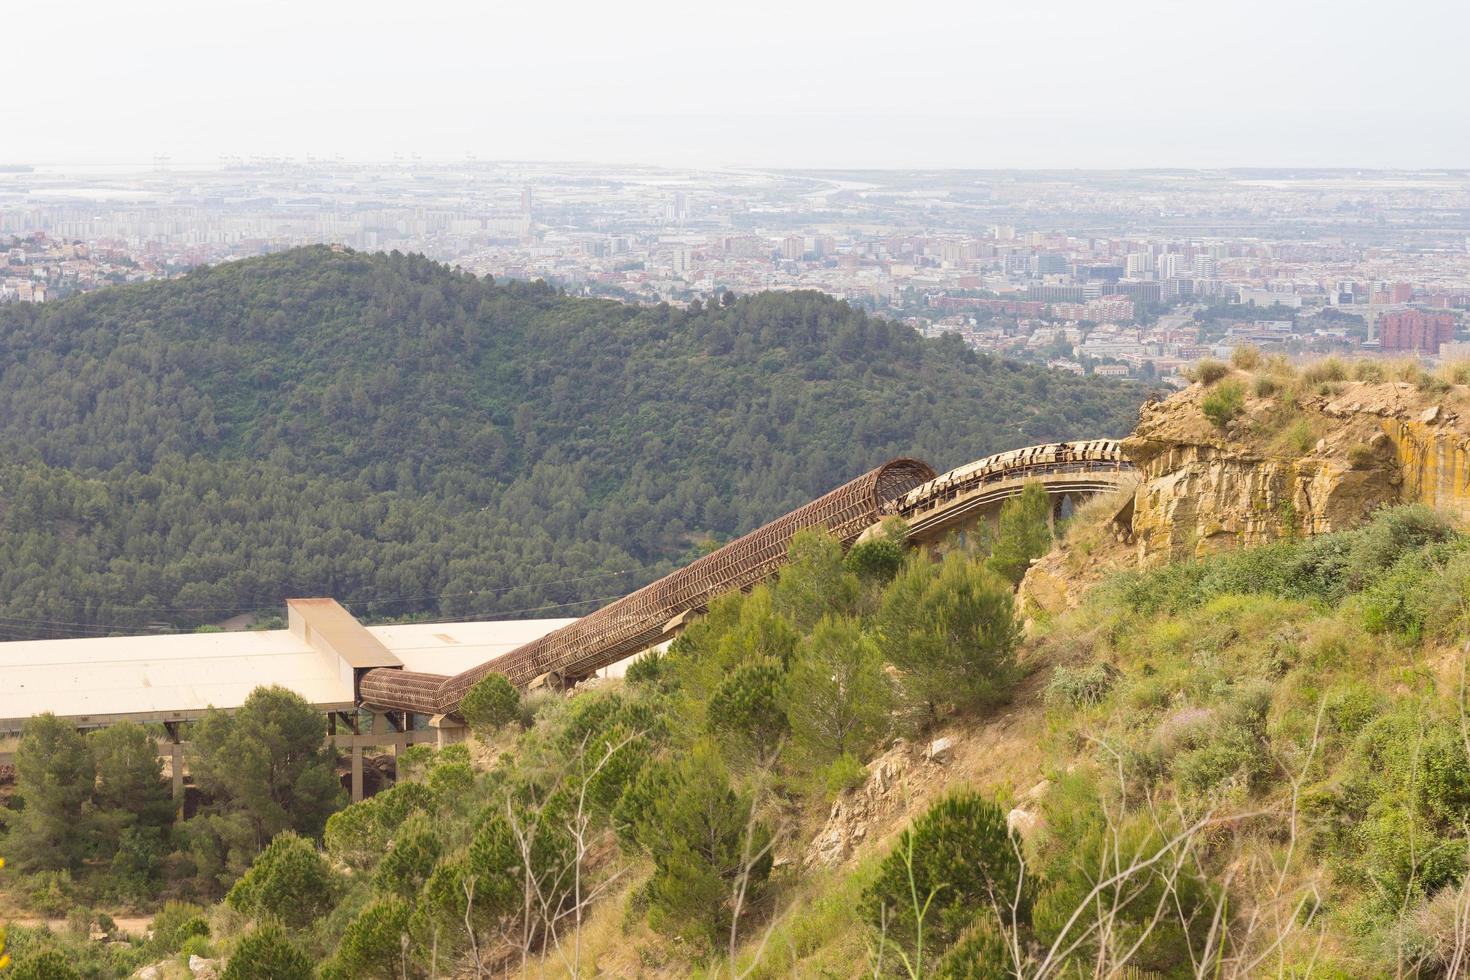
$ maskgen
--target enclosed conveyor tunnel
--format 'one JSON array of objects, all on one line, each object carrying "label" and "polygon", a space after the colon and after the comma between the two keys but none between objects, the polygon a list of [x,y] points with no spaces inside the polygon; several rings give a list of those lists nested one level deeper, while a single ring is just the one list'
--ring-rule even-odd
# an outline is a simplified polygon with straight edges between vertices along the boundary
[{"label": "enclosed conveyor tunnel", "polygon": [[884,515],[886,505],[937,476],[933,468],[919,460],[899,457],[666,576],[550,634],[473,669],[449,677],[384,668],[368,670],[360,677],[360,702],[375,707],[434,715],[453,714],[470,687],[491,673],[503,673],[516,687],[525,687],[546,673],[575,680],[668,638],[682,623],[685,616],[705,609],[711,600],[732,590],[748,588],[772,575],[786,560],[790,540],[800,530],[821,527],[848,544]]},{"label": "enclosed conveyor tunnel", "polygon": [[732,590],[749,588],[773,575],[786,561],[791,537],[806,528],[823,528],[848,545],[886,516],[900,515],[927,537],[945,533],[1020,491],[1027,481],[1040,480],[1055,497],[1103,492],[1132,479],[1132,466],[1115,440],[1037,445],[988,457],[939,475],[927,464],[912,458],[897,458],[627,596],[545,636],[454,677],[379,667],[361,673],[358,690],[359,702],[372,707],[433,715],[453,715],[470,687],[491,673],[503,673],[513,685],[523,688],[545,674],[572,682],[671,637],[690,615],[705,610],[713,599]]}]

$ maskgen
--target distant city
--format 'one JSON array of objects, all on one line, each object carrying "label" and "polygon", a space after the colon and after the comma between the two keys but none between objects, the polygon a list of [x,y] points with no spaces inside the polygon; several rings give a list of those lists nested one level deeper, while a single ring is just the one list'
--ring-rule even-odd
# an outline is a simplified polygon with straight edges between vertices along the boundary
[{"label": "distant city", "polygon": [[707,302],[728,291],[816,289],[909,324],[924,335],[955,334],[973,348],[1080,373],[1156,378],[1175,383],[1187,365],[1245,342],[1298,357],[1317,355],[1470,358],[1463,336],[1470,303],[1470,171],[1403,172],[1319,171],[897,172],[706,171],[554,164],[229,160],[205,167],[160,160],[141,167],[0,166],[0,302],[42,303],[113,284],[177,276],[194,267],[316,243],[419,253],[497,279],[542,279],[571,293],[649,304]]}]

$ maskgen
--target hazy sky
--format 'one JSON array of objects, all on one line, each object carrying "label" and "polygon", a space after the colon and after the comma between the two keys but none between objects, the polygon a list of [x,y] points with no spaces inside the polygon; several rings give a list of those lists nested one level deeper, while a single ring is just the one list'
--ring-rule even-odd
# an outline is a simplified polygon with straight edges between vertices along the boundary
[{"label": "hazy sky", "polygon": [[548,159],[712,166],[797,167],[1470,166],[1469,0],[887,0],[827,0],[446,2],[442,0],[74,0],[26,4],[3,0],[7,95],[0,103],[0,163],[146,161],[156,154],[209,163],[223,154],[328,155],[373,159],[416,153],[425,158]]}]

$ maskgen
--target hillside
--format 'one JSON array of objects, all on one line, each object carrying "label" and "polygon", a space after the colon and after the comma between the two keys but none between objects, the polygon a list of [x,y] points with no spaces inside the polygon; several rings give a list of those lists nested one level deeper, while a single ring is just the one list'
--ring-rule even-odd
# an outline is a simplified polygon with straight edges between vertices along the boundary
[{"label": "hillside", "polygon": [[1059,374],[976,356],[954,340],[930,341],[816,293],[762,294],[703,309],[644,308],[564,297],[543,286],[479,281],[418,257],[307,249],[201,270],[176,281],[105,290],[55,304],[0,307],[0,449],[10,462],[0,480],[0,634],[44,635],[164,622],[190,627],[254,609],[274,613],[287,595],[327,592],[368,616],[565,615],[628,591],[695,553],[700,543],[741,533],[897,454],[918,455],[940,468],[1021,444],[1126,433],[1146,392],[1142,386]]}]

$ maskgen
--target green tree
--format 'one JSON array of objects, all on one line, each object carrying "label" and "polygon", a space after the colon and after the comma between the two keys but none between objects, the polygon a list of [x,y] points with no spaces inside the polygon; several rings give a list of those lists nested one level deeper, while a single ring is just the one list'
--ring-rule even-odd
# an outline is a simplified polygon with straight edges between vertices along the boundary
[{"label": "green tree", "polygon": [[1010,584],[982,565],[954,551],[937,564],[920,554],[912,556],[886,593],[878,619],[880,647],[888,661],[900,669],[905,699],[921,720],[933,724],[947,705],[971,710],[994,704],[1006,696],[1015,678],[1015,653],[1021,637]]},{"label": "green tree", "polygon": [[784,673],[779,662],[770,657],[737,667],[711,694],[707,711],[707,723],[711,731],[724,735],[743,752],[748,752],[761,759],[768,759],[790,729],[784,706]]},{"label": "green tree", "polygon": [[1030,482],[1025,485],[1021,494],[1003,502],[1000,512],[997,536],[988,563],[992,569],[1015,585],[1019,583],[1032,560],[1046,554],[1052,548],[1052,532],[1050,524],[1051,506],[1050,498],[1041,482]]},{"label": "green tree", "polygon": [[905,832],[879,866],[876,880],[865,890],[860,908],[869,925],[902,951],[918,975],[927,975],[924,964],[942,954],[971,925],[994,915],[997,908],[1005,910],[1008,917],[1013,902],[1020,922],[1029,922],[1029,897],[1022,884],[1021,863],[1000,806],[972,792],[961,792],[938,801]]},{"label": "green tree", "polygon": [[854,619],[823,617],[811,635],[798,648],[785,684],[785,704],[797,748],[825,764],[845,754],[862,755],[888,730],[895,699],[892,683],[885,672],[880,649]]},{"label": "green tree", "polygon": [[109,839],[116,841],[124,831],[133,828],[157,830],[172,823],[175,813],[170,787],[162,776],[162,764],[152,737],[143,727],[129,721],[95,731],[87,737],[97,775],[93,801],[100,828]]},{"label": "green tree", "polygon": [[311,842],[289,831],[280,833],[255,860],[248,871],[231,889],[227,896],[227,904],[248,915],[269,915],[294,928],[302,927],[325,913],[333,904],[336,888],[335,875]]},{"label": "green tree", "polygon": [[314,971],[310,960],[288,937],[280,927],[270,923],[262,923],[243,937],[230,957],[222,974],[222,980],[311,980]]},{"label": "green tree", "polygon": [[89,846],[87,803],[92,796],[95,779],[94,762],[83,738],[71,724],[47,712],[27,720],[15,756],[18,793],[26,805],[13,817],[7,848],[17,866],[23,869],[74,869],[80,866]]},{"label": "green tree", "polygon": [[331,967],[337,975],[349,978],[380,978],[384,980],[398,980],[402,977],[407,956],[404,943],[410,938],[409,923],[413,908],[397,896],[378,899],[366,906],[345,928]]},{"label": "green tree", "polygon": [[423,886],[443,851],[443,842],[426,817],[418,817],[402,825],[396,835],[391,848],[379,863],[374,876],[374,883],[379,891],[397,895],[411,902]]},{"label": "green tree", "polygon": [[851,612],[859,591],[857,579],[846,567],[841,543],[821,529],[811,528],[797,532],[792,538],[788,548],[788,563],[781,571],[772,592],[775,610],[801,632],[809,630],[825,615]]},{"label": "green tree", "polygon": [[650,923],[661,932],[714,942],[729,929],[734,891],[743,876],[747,900],[754,900],[762,891],[773,864],[770,829],[751,817],[752,799],[735,788],[713,742],[701,741],[673,768],[665,794],[654,799],[637,836],[651,854],[655,869],[647,887]]},{"label": "green tree", "polygon": [[300,696],[279,686],[256,688],[234,715],[212,709],[195,727],[192,738],[194,751],[193,770],[200,787],[217,798],[217,811],[244,813],[259,845],[288,829],[309,837],[320,837],[327,817],[343,803],[344,795],[337,779],[333,755],[325,745],[325,717]]},{"label": "green tree", "polygon": [[492,673],[487,675],[470,688],[460,705],[460,713],[471,728],[480,732],[492,732],[517,719],[520,706],[520,694],[503,674]]}]

